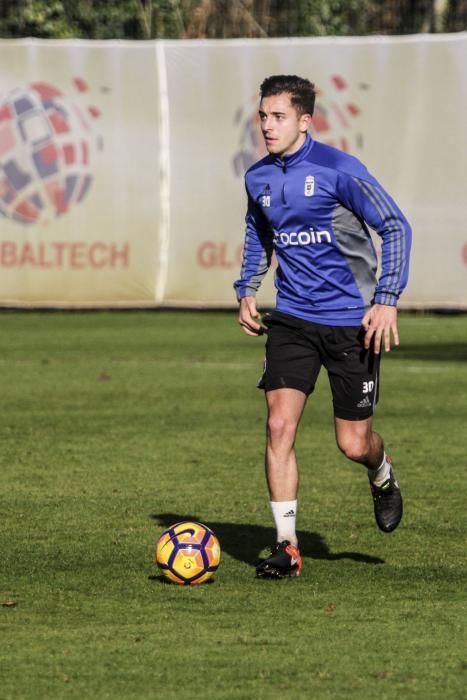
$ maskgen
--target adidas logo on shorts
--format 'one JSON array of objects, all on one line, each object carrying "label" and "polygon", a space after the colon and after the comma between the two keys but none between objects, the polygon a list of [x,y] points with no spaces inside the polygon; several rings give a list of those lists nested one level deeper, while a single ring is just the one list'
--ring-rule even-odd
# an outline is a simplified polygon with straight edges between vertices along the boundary
[{"label": "adidas logo on shorts", "polygon": [[365,396],[357,405],[358,408],[365,408],[373,406],[368,396]]}]

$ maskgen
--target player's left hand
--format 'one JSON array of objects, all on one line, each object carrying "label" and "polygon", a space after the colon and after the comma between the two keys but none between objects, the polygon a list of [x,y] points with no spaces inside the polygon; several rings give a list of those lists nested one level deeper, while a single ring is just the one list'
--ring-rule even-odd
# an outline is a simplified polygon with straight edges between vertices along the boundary
[{"label": "player's left hand", "polygon": [[399,338],[397,324],[397,307],[393,306],[378,304],[374,304],[368,311],[362,319],[362,326],[365,332],[364,341],[364,346],[367,350],[373,340],[374,344],[374,350],[375,354],[380,354],[382,342],[386,352],[390,351],[391,347],[391,334],[394,341],[394,345],[399,346]]}]

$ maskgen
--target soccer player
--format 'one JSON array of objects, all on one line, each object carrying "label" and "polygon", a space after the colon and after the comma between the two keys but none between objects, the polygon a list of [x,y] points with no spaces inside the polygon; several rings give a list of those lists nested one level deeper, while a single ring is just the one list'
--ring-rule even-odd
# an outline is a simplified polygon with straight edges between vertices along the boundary
[{"label": "soccer player", "polygon": [[[410,225],[394,201],[358,159],[313,139],[309,134],[315,99],[315,87],[309,80],[293,75],[277,75],[266,78],[260,86],[259,117],[268,155],[249,168],[245,176],[248,204],[241,276],[234,284],[240,305],[239,322],[247,336],[267,334],[265,368],[258,387],[265,390],[267,409],[266,474],[277,539],[270,556],[258,562],[257,577],[280,578],[299,575],[302,565],[296,534],[297,494],[299,472],[294,447],[297,429],[309,395],[313,392],[321,366],[326,368],[332,392],[337,445],[347,458],[367,468],[376,522],[382,532],[391,532],[399,525],[403,510],[401,493],[381,436],[372,429],[372,415],[378,398],[380,350],[390,351],[391,343],[398,345],[397,301],[407,282],[411,234]],[[277,261],[275,280],[277,295],[275,310],[262,319],[256,306],[256,293],[269,267],[273,251]],[[382,238],[382,266],[377,280],[377,258],[369,231],[369,226]]]}]

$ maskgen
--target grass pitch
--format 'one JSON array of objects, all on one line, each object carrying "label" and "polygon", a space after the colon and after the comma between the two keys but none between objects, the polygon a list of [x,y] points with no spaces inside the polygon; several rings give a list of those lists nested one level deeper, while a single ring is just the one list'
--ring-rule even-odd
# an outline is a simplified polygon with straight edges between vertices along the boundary
[{"label": "grass pitch", "polygon": [[[383,359],[382,398],[374,421],[393,456],[405,499],[405,517],[399,529],[391,535],[380,534],[374,523],[370,496],[363,469],[346,461],[334,445],[330,396],[325,373],[309,402],[297,440],[301,475],[299,526],[304,568],[300,580],[256,581],[253,568],[258,552],[275,538],[263,474],[264,398],[254,387],[261,370],[263,341],[242,335],[234,313],[98,312],[94,313],[2,313],[0,353],[2,395],[0,509],[0,696],[1,700],[87,698],[122,700],[164,698],[169,700],[274,698],[459,700],[466,697],[466,519],[467,317],[400,316],[401,346]],[[188,588],[165,583],[152,563],[154,543],[168,524],[189,516],[213,527],[224,551],[215,582]]]}]

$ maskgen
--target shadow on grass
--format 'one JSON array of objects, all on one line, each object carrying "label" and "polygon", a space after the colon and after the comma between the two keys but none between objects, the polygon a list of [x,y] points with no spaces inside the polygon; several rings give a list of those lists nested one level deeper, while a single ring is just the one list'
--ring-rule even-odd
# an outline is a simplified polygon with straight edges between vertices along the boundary
[{"label": "shadow on grass", "polygon": [[[156,575],[150,575],[148,576],[148,580],[153,581],[157,581],[162,584],[164,585],[173,586],[173,582],[165,577],[164,575],[160,574]],[[207,580],[202,582],[204,586],[208,585],[212,585],[215,581],[215,579],[211,578]],[[183,584],[186,585],[190,585],[188,584]]]},{"label": "shadow on grass", "polygon": [[410,360],[450,362],[467,362],[467,318],[466,320],[466,340],[454,342],[432,342],[412,344],[404,344],[403,337],[401,340],[401,345],[391,353],[389,353],[388,358]]},{"label": "shadow on grass", "polygon": [[[258,555],[261,550],[271,545],[275,540],[275,529],[256,525],[210,521],[205,523],[213,530],[219,539],[222,549],[234,558],[255,567],[258,560]],[[333,554],[320,534],[312,532],[297,531],[300,544],[300,549],[302,556],[314,559],[323,559],[331,561],[347,559],[366,564],[384,564],[384,559],[356,552],[346,551]],[[167,528],[177,522],[188,521],[204,522],[199,517],[192,514],[167,513],[151,514],[150,518],[165,528]]]}]

